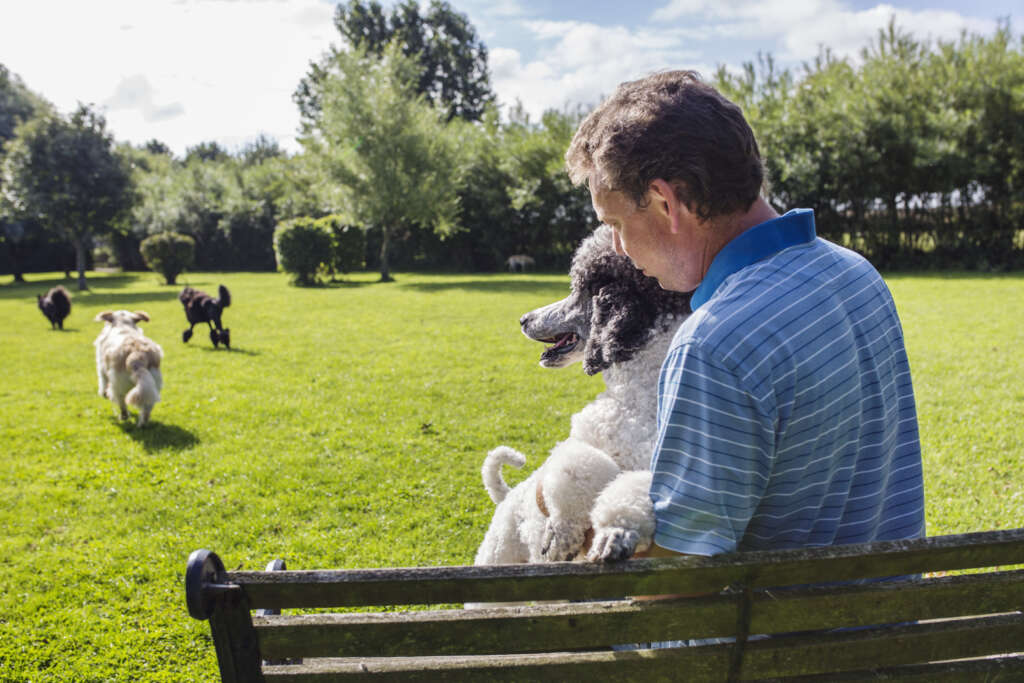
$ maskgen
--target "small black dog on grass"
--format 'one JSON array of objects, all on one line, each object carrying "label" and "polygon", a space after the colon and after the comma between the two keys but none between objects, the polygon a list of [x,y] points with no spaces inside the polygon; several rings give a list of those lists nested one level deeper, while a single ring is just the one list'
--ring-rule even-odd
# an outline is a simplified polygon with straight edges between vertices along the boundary
[{"label": "small black dog on grass", "polygon": [[230,330],[222,327],[221,320],[222,310],[230,305],[231,299],[229,290],[225,286],[219,285],[218,298],[213,298],[206,293],[186,286],[179,295],[179,299],[184,307],[187,320],[191,327],[183,332],[183,341],[187,343],[193,334],[194,325],[205,322],[210,326],[210,339],[216,349],[219,343],[223,343],[230,350]]},{"label": "small black dog on grass", "polygon": [[37,303],[39,308],[51,323],[51,328],[63,330],[63,320],[69,315],[71,308],[71,295],[66,289],[58,285],[51,289],[44,295],[37,295]]}]

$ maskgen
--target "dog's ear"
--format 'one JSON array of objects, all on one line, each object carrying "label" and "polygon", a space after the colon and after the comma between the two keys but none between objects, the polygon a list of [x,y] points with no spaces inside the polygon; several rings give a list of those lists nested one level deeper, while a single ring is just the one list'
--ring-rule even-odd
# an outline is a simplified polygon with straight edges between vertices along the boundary
[{"label": "dog's ear", "polygon": [[583,368],[588,375],[593,375],[606,369],[614,363],[626,361],[642,348],[652,334],[655,315],[652,307],[638,295],[637,289],[625,281],[613,281],[604,285],[592,299],[593,306],[590,332],[584,351]]},{"label": "dog's ear", "polygon": [[132,318],[134,322],[144,321],[149,322],[150,318],[146,312],[142,311],[133,311],[132,314]]},{"label": "dog's ear", "polygon": [[105,311],[98,314],[94,319],[95,322],[102,322],[113,323],[114,319],[114,313],[111,311]]}]

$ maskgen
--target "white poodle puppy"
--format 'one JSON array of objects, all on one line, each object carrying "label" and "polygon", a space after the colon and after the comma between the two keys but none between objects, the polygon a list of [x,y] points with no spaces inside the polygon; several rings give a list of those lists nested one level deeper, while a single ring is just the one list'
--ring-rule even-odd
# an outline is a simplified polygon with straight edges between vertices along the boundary
[{"label": "white poodle puppy", "polygon": [[[528,478],[511,490],[499,473],[504,464],[522,467],[526,456],[504,445],[490,451],[482,468],[484,484],[497,507],[475,559],[476,565],[572,560],[591,545],[591,537],[611,552],[624,542],[647,543],[653,534],[653,512],[643,477],[650,481],[649,464],[655,438],[657,384],[660,367],[674,331],[690,312],[688,295],[662,290],[655,279],[644,276],[626,257],[614,254],[610,228],[602,226],[583,242],[575,254],[571,269],[571,294],[564,299],[523,315],[519,323],[527,337],[550,344],[541,355],[541,366],[560,369],[581,360],[588,375],[601,372],[607,389],[572,417],[570,435],[553,448],[547,460]],[[632,536],[624,537],[624,529],[634,529]]]},{"label": "white poodle puppy", "polygon": [[99,385],[99,395],[109,399],[122,420],[129,418],[126,404],[138,409],[137,426],[141,427],[147,423],[154,405],[159,401],[162,384],[160,365],[163,354],[161,347],[144,335],[137,322],[150,320],[148,314],[142,311],[102,311],[94,320],[106,324],[94,343],[96,350],[96,366]]}]

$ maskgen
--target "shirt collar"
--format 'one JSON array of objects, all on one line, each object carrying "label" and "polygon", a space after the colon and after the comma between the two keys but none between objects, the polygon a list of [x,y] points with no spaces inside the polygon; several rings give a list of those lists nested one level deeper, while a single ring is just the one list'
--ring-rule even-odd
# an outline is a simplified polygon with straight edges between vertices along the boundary
[{"label": "shirt collar", "polygon": [[794,209],[781,216],[751,227],[728,243],[715,257],[705,276],[692,295],[691,308],[695,310],[708,301],[727,277],[752,264],[787,248],[814,240],[816,236],[813,209]]}]

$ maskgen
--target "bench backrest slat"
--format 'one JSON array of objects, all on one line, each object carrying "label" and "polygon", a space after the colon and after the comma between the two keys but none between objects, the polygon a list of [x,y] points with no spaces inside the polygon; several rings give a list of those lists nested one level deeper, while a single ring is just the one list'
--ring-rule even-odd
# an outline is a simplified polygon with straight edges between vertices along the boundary
[{"label": "bench backrest slat", "polygon": [[604,599],[621,595],[680,593],[697,594],[720,590],[724,586],[740,583],[755,588],[987,567],[1024,564],[1024,529],[915,540],[798,550],[743,553],[710,558],[688,557],[631,561],[614,565],[563,563],[485,567],[437,567],[361,570],[261,572],[227,572],[227,580],[244,585],[253,608],[298,608],[567,599]]},{"label": "bench backrest slat", "polygon": [[[736,636],[741,594],[675,600],[594,602],[526,607],[377,613],[321,614],[255,617],[253,621],[263,656],[272,659],[291,657],[406,656],[535,652],[600,646],[623,642]],[[1006,611],[1006,605],[1024,604],[1024,570],[914,581],[838,587],[757,591],[752,594],[750,633],[787,632],[944,618]]]},{"label": "bench backrest slat", "polygon": [[[580,680],[663,681],[721,681],[729,670],[732,643],[645,651],[604,651],[483,656],[324,660],[309,660],[300,665],[265,668],[266,681],[320,681],[361,679],[419,681],[555,681]],[[881,627],[863,631],[747,642],[741,678],[763,679],[900,666],[919,661],[922,650],[927,650],[926,659],[945,660],[983,656],[994,648],[1013,648],[1024,635],[1024,617],[1019,615],[898,627]],[[840,680],[837,672],[822,680]],[[1002,669],[1000,662],[992,662],[992,668]],[[932,673],[941,671],[943,667],[930,667]],[[1018,660],[1014,664],[1018,672],[1023,664]]]}]

